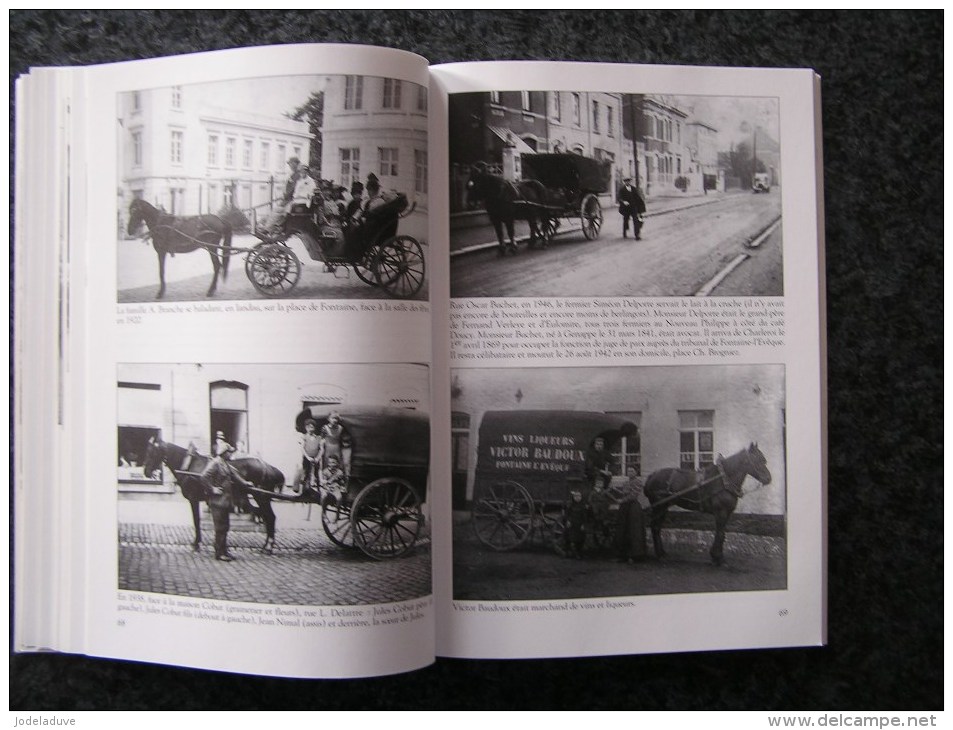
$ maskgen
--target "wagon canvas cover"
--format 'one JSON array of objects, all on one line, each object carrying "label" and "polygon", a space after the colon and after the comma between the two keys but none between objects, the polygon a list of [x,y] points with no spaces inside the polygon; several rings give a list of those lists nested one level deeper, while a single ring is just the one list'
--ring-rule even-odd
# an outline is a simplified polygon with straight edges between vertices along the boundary
[{"label": "wagon canvas cover", "polygon": [[602,162],[581,155],[561,154],[538,154],[521,156],[524,179],[536,179],[548,188],[555,189],[568,187],[578,192],[604,193],[609,191],[611,175],[611,165],[607,162]]}]

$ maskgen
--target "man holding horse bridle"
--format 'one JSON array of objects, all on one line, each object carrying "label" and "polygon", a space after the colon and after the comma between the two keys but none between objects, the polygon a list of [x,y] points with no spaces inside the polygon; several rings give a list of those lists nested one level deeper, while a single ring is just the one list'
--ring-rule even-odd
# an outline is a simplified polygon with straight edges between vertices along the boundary
[{"label": "man holding horse bridle", "polygon": [[216,560],[229,563],[235,559],[228,551],[227,536],[230,525],[230,514],[234,505],[234,495],[233,490],[237,487],[250,487],[255,486],[242,478],[225,460],[225,455],[231,447],[223,438],[220,445],[217,440],[212,458],[202,473],[200,479],[205,491],[214,526],[214,547]]}]

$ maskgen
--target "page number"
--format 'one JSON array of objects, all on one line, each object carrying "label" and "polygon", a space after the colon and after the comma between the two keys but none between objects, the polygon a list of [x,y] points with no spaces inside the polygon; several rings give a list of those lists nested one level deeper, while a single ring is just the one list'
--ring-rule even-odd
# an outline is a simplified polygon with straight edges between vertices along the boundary
[{"label": "page number", "polygon": [[788,615],[788,609],[780,609],[778,612],[779,617],[784,617]]}]

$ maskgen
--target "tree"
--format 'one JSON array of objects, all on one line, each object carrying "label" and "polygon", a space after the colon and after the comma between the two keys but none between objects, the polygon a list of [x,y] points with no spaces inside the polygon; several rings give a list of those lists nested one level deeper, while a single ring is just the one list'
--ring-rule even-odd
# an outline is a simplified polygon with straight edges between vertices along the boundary
[{"label": "tree", "polygon": [[321,168],[322,146],[321,128],[323,124],[324,104],[324,91],[317,91],[312,93],[306,102],[292,111],[285,114],[288,118],[298,121],[306,120],[313,138],[310,148],[310,155],[308,164],[318,177],[323,177]]}]

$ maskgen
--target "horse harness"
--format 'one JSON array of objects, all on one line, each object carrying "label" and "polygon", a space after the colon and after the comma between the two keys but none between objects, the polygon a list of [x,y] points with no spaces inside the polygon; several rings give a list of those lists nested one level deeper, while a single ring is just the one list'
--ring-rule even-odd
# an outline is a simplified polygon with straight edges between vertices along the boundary
[{"label": "horse harness", "polygon": [[[726,491],[737,499],[741,499],[743,495],[741,487],[743,482],[735,486],[728,477],[724,469],[724,458],[721,454],[714,465],[717,470],[716,474],[706,479],[702,479],[704,471],[691,472],[698,481],[690,487],[682,491],[682,498],[697,502],[700,508],[706,506],[721,491]],[[699,492],[703,487],[721,480],[722,489],[706,495],[699,495],[696,500],[690,495],[694,492]],[[678,495],[671,492],[676,475],[683,472],[679,470],[672,470],[667,483],[668,499]]]}]

